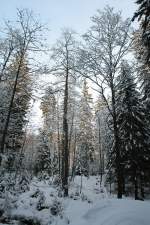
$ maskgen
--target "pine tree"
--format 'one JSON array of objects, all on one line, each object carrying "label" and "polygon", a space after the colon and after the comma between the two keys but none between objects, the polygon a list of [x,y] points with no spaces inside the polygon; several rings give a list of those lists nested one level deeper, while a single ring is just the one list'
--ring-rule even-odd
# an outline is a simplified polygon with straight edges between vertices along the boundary
[{"label": "pine tree", "polygon": [[132,73],[131,69],[127,63],[123,62],[120,75],[118,79],[117,93],[116,97],[117,111],[117,124],[119,131],[119,135],[121,151],[122,178],[123,176],[122,185],[123,185],[125,181],[124,179],[127,178],[127,173],[130,178],[134,186],[135,199],[139,199],[139,188],[141,184],[141,195],[143,195],[143,181],[147,172],[149,167],[150,157],[148,143],[149,134],[147,129],[145,125],[145,113],[142,105],[141,105],[138,91],[136,89],[136,85]]},{"label": "pine tree", "polygon": [[79,115],[80,119],[79,124],[80,122],[79,129],[80,129],[78,135],[77,147],[78,149],[78,156],[76,169],[77,173],[79,173],[83,174],[87,176],[90,174],[90,164],[93,160],[93,154],[94,150],[93,143],[94,138],[93,131],[93,123],[92,125],[93,116],[91,106],[92,101],[91,94],[89,94],[89,92],[86,80],[84,80],[84,82],[81,100],[80,111]]}]

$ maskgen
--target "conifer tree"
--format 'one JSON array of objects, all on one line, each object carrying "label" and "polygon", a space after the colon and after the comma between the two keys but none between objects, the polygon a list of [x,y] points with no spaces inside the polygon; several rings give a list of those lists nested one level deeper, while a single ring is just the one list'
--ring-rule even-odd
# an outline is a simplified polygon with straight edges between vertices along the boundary
[{"label": "conifer tree", "polygon": [[[57,171],[58,173],[58,150],[56,146],[57,146],[56,131],[57,128],[56,123],[56,101],[55,97],[54,92],[51,87],[48,87],[45,92],[45,94],[42,98],[41,107],[43,115],[43,129],[42,133],[44,134],[44,139],[40,140],[44,143],[42,144],[45,146],[46,152],[48,147],[48,152],[47,157],[47,159],[45,158],[46,161],[50,160],[51,168],[51,176],[52,174],[56,174]],[[45,155],[44,151],[44,147],[43,148],[43,154]],[[48,141],[45,142],[45,139],[46,140]],[[45,144],[46,142],[46,145]],[[47,148],[46,146],[47,145]],[[50,172],[49,173],[50,175]]]},{"label": "conifer tree", "polygon": [[93,154],[94,150],[93,143],[94,138],[93,131],[93,123],[92,125],[93,116],[91,107],[92,99],[91,95],[89,92],[89,88],[88,88],[86,80],[84,80],[82,95],[81,100],[80,111],[79,115],[80,119],[79,124],[78,143],[77,142],[78,148],[78,157],[77,161],[78,163],[76,168],[77,172],[88,176],[90,173],[90,163],[92,162],[93,158]]},{"label": "conifer tree", "polygon": [[[18,79],[18,83],[16,86],[16,90],[11,110],[10,116],[7,133],[5,143],[5,154],[7,151],[7,166],[5,166],[9,169],[15,169],[17,162],[14,160],[16,159],[20,160],[19,157],[21,153],[20,152],[23,145],[25,132],[25,126],[27,123],[27,115],[30,104],[31,94],[31,84],[32,84],[30,72],[28,65],[28,63],[25,59],[22,63],[22,66],[20,70],[20,75]],[[2,99],[0,106],[0,110],[3,116],[1,118],[1,132],[3,132],[6,120],[7,111],[9,107],[10,99],[12,92],[12,85],[14,81],[17,68],[18,68],[18,61],[16,58],[11,64],[8,69],[8,73],[10,74],[8,77],[9,81],[9,83],[7,79],[3,84],[3,88],[4,92],[1,97]]]},{"label": "conifer tree", "polygon": [[36,175],[40,174],[42,177],[43,178],[48,175],[48,176],[52,175],[51,162],[51,154],[49,144],[48,137],[44,131],[42,130],[40,130],[39,137],[39,144],[37,148],[37,154],[35,168],[35,173]]},{"label": "conifer tree", "polygon": [[[146,112],[149,112],[150,110],[150,65],[147,63],[145,63],[145,54],[146,48],[142,41],[142,32],[141,25],[140,27],[134,34],[134,42],[133,48],[135,55],[135,57],[137,61],[137,73],[139,81],[139,82],[141,85],[142,99],[144,107]],[[146,113],[147,125],[148,126],[150,127],[150,117],[149,113]]]},{"label": "conifer tree", "polygon": [[148,0],[137,0],[136,2],[139,6],[138,10],[136,11],[134,15],[133,20],[136,18],[138,18],[139,21],[141,21],[142,35],[142,37],[143,43],[146,49],[145,54],[145,63],[150,65],[150,1]]},{"label": "conifer tree", "polygon": [[[142,105],[141,105],[138,91],[136,89],[136,85],[132,73],[131,69],[127,63],[123,61],[121,71],[118,81],[117,91],[116,98],[117,120],[117,124],[119,132],[120,145],[121,149],[121,153],[122,177],[125,179],[128,173],[128,178],[130,178],[134,186],[135,199],[139,199],[139,189],[141,186],[141,194],[143,198],[143,182],[145,178],[146,173],[149,167],[150,157],[148,143],[148,131],[145,125],[145,113]],[[122,186],[124,182],[122,179]]]}]

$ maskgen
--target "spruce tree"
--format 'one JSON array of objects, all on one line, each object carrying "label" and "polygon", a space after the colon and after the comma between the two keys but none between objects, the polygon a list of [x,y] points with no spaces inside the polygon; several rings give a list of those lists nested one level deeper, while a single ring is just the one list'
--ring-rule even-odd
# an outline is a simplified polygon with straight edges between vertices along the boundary
[{"label": "spruce tree", "polygon": [[94,150],[93,143],[94,138],[93,133],[93,127],[92,122],[93,116],[91,107],[92,99],[90,94],[89,93],[89,92],[86,80],[84,82],[81,100],[80,110],[79,117],[80,117],[79,126],[78,141],[77,145],[78,147],[77,166],[76,168],[77,172],[85,175],[88,176],[90,172],[90,163],[92,162],[93,158],[93,154]]},{"label": "spruce tree", "polygon": [[136,2],[139,6],[138,10],[136,11],[134,15],[133,20],[136,18],[138,18],[139,21],[141,21],[142,29],[142,39],[144,44],[146,48],[145,55],[146,55],[145,59],[146,57],[146,64],[147,62],[150,66],[150,1],[148,0],[137,0]]},{"label": "spruce tree", "polygon": [[48,138],[46,134],[43,130],[40,130],[38,141],[39,143],[37,149],[37,155],[35,167],[35,174],[37,175],[41,175],[43,179],[46,175],[50,176],[52,172],[51,165],[52,167],[51,162],[51,155],[50,151]]},{"label": "spruce tree", "polygon": [[149,126],[150,128],[150,116],[148,112],[150,111],[150,65],[146,64],[148,63],[145,64],[145,56],[146,48],[143,43],[142,40],[142,31],[141,26],[134,34],[133,50],[134,50],[135,57],[137,61],[137,73],[139,82],[141,85],[140,90],[141,88],[142,95],[142,99],[145,110],[147,112],[145,116],[146,116],[147,122],[147,126]]},{"label": "spruce tree", "polygon": [[[27,114],[29,109],[31,96],[31,83],[32,85],[31,79],[30,70],[28,66],[28,62],[25,58],[22,63],[22,65],[20,69],[20,75],[18,79],[18,82],[16,86],[16,89],[13,102],[11,109],[9,121],[5,143],[5,152],[7,156],[7,163],[6,168],[9,169],[16,169],[18,163],[21,163],[21,154],[25,137],[25,127],[28,121],[27,118]],[[3,94],[0,98],[0,100],[2,100],[0,104],[0,111],[2,115],[0,123],[1,131],[3,134],[6,121],[7,113],[9,109],[10,100],[12,93],[12,85],[14,82],[15,76],[18,66],[18,61],[16,57],[15,59],[9,66],[7,73],[9,74],[7,78],[8,80],[4,81],[4,83],[2,86],[3,90]],[[19,162],[14,160],[19,160]]]},{"label": "spruce tree", "polygon": [[143,106],[140,102],[140,97],[138,92],[136,89],[136,85],[132,73],[131,69],[127,63],[123,61],[121,71],[118,81],[116,98],[117,116],[117,124],[119,131],[120,144],[121,152],[121,160],[123,176],[124,180],[123,179],[122,186],[126,179],[130,178],[134,186],[135,199],[139,199],[139,188],[141,192],[141,197],[144,197],[143,187],[143,183],[147,172],[149,167],[150,159],[149,149],[148,144],[149,133],[145,123],[145,112]]},{"label": "spruce tree", "polygon": [[[48,151],[47,158],[45,156],[45,161],[47,160],[47,165],[48,164],[50,164],[51,169],[47,169],[49,170],[48,174],[50,175],[55,174],[58,172],[58,150],[56,146],[57,146],[56,132],[57,128],[56,119],[56,101],[54,93],[54,91],[51,87],[47,87],[47,88],[43,97],[42,98],[41,104],[41,108],[43,115],[43,126],[42,135],[44,138],[45,139],[41,139],[44,146],[43,147],[43,151]],[[48,159],[50,162],[48,163]],[[45,154],[44,152],[42,153]]]}]

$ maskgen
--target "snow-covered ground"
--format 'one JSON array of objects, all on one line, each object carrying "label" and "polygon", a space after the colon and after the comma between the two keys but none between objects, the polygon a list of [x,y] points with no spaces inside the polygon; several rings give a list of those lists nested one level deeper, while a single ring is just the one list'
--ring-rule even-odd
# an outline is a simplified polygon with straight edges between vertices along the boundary
[{"label": "snow-covered ground", "polygon": [[[64,199],[61,195],[61,192],[47,182],[38,182],[36,179],[32,182],[30,190],[20,195],[13,200],[12,207],[10,205],[7,213],[10,213],[13,219],[21,218],[22,224],[30,224],[25,222],[22,218],[27,218],[28,222],[30,219],[36,223],[33,224],[48,225],[64,225],[68,224],[73,225],[150,225],[150,201],[137,201],[129,199],[125,199],[119,200],[115,198],[108,197],[105,188],[100,188],[98,181],[95,176],[88,179],[83,176],[82,186],[82,190],[80,190],[81,178],[77,176],[74,182],[70,184],[70,189],[69,198]],[[15,220],[13,224],[19,224]]]}]

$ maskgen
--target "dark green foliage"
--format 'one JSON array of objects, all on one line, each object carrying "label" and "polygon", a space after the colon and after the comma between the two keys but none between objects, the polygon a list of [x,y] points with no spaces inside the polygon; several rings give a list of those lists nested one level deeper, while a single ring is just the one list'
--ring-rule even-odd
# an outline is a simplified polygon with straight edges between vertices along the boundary
[{"label": "dark green foliage", "polygon": [[143,42],[147,50],[146,53],[146,64],[147,62],[150,66],[150,1],[148,0],[138,0],[135,2],[139,5],[139,9],[138,7],[137,13],[136,11],[132,20],[135,20],[133,19],[138,18],[139,21],[141,21],[142,27],[142,34]]},{"label": "dark green foliage", "polygon": [[47,175],[51,175],[52,172],[51,167],[52,166],[51,163],[51,156],[50,149],[49,145],[48,138],[44,131],[40,131],[39,138],[39,144],[37,150],[38,150],[37,155],[36,163],[35,168],[35,173],[37,174],[41,173],[42,177],[46,175],[47,173]]},{"label": "dark green foliage", "polygon": [[145,179],[149,170],[150,160],[149,137],[149,131],[146,124],[145,115],[146,113],[143,106],[140,102],[140,97],[136,87],[133,75],[131,69],[128,64],[124,63],[123,62],[120,75],[118,81],[116,98],[117,120],[117,124],[119,132],[120,145],[121,151],[121,155],[122,173],[123,177],[122,186],[124,186],[125,180],[130,180],[134,184],[135,190],[135,198],[139,198],[138,197],[139,182],[143,182]]}]

